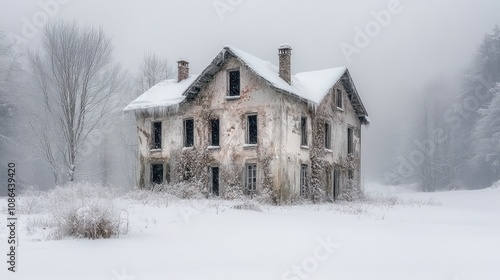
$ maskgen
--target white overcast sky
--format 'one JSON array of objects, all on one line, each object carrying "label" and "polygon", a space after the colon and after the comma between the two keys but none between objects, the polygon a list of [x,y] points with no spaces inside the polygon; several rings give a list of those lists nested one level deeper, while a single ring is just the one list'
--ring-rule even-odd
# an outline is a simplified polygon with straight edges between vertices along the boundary
[{"label": "white overcast sky", "polygon": [[[101,26],[113,38],[116,58],[123,66],[133,72],[145,52],[151,51],[168,56],[173,62],[182,57],[189,61],[192,73],[199,73],[225,45],[229,44],[277,64],[277,46],[286,42],[293,47],[293,72],[309,71],[344,65],[348,66],[373,124],[364,131],[363,145],[364,173],[368,179],[376,178],[387,161],[387,155],[394,146],[394,120],[401,118],[407,108],[411,96],[421,91],[425,83],[438,77],[445,78],[453,82],[469,63],[474,52],[486,32],[490,32],[495,24],[500,24],[500,0],[400,0],[402,11],[393,16],[387,27],[382,27],[380,34],[348,62],[339,47],[343,43],[353,44],[356,28],[364,29],[373,19],[372,11],[377,12],[387,8],[390,0],[313,0],[305,1],[277,0],[144,0],[140,1],[96,0],[60,0],[56,13],[51,19],[60,18]],[[22,36],[28,25],[43,21],[44,10],[39,3],[56,3],[56,0],[0,0],[0,30]],[[213,5],[221,4],[234,5],[220,17]],[[32,47],[36,47],[38,35],[27,42]]]}]

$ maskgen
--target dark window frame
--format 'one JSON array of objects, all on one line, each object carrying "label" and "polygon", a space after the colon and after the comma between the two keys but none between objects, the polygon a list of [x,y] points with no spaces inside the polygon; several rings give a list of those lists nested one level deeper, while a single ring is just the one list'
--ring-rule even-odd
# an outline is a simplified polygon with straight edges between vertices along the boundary
[{"label": "dark window frame", "polygon": [[[150,184],[153,185],[160,185],[164,183],[165,179],[165,168],[163,163],[151,163],[150,166]],[[159,171],[161,172],[160,176],[157,175],[159,174],[154,174]],[[159,181],[156,179],[159,178]]]},{"label": "dark window frame", "polygon": [[[195,126],[194,119],[192,118],[187,118],[183,120],[183,136],[184,140],[183,141],[184,147],[194,147],[194,136]],[[192,126],[191,130],[190,135],[188,135],[189,131],[188,132],[189,127],[188,126],[190,122]]]},{"label": "dark window frame", "polygon": [[331,127],[330,123],[325,121],[323,124],[324,126],[324,145],[325,149],[327,149],[331,150]]},{"label": "dark window frame", "polygon": [[[247,122],[246,127],[246,136],[245,143],[249,145],[257,145],[258,143],[258,115],[255,113],[251,114],[247,114],[246,119]],[[255,118],[255,123],[252,123],[254,122],[250,120],[254,118]],[[255,130],[255,136],[252,131],[253,130]]]},{"label": "dark window frame", "polygon": [[343,93],[342,89],[336,89],[336,104],[337,108],[343,109]]},{"label": "dark window frame", "polygon": [[305,116],[301,117],[301,124],[300,122],[301,128],[301,146],[307,146],[308,144],[307,126],[307,117],[303,117]]},{"label": "dark window frame", "polygon": [[255,193],[257,189],[257,164],[255,163],[247,163],[245,169],[245,184],[246,190],[250,193]]},{"label": "dark window frame", "polygon": [[[220,118],[210,119],[210,146],[219,147],[220,145]],[[214,129],[217,129],[217,133],[215,135],[214,133]]]},{"label": "dark window frame", "polygon": [[[241,94],[241,73],[239,68],[235,68],[237,69],[232,69],[227,71],[227,85],[228,87],[227,96],[232,97],[239,97]],[[237,78],[236,76],[237,73]]]},{"label": "dark window frame", "polygon": [[[217,196],[221,195],[220,194],[220,168],[217,166],[212,166],[210,167],[211,185],[211,191],[212,195]],[[217,178],[217,185],[215,188],[215,175]]]},{"label": "dark window frame", "polygon": [[151,150],[155,150],[162,149],[162,121],[152,121],[151,124],[151,143],[150,148]]}]

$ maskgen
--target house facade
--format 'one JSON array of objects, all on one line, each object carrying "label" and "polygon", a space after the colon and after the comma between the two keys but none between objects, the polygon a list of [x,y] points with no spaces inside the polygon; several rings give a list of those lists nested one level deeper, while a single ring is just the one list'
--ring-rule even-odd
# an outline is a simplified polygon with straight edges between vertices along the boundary
[{"label": "house facade", "polygon": [[190,75],[188,61],[178,61],[178,78],[159,83],[130,103],[124,110],[134,112],[137,120],[139,150],[138,187],[147,189],[156,184],[172,184],[184,181],[192,181],[208,196],[234,197],[238,195],[264,195],[275,203],[285,203],[301,198],[336,200],[350,187],[361,185],[361,126],[368,123],[368,116],[346,67],[341,67],[292,75],[291,64],[292,57],[290,45],[281,45],[278,50],[279,67],[231,46],[226,46],[205,69],[200,75]]}]

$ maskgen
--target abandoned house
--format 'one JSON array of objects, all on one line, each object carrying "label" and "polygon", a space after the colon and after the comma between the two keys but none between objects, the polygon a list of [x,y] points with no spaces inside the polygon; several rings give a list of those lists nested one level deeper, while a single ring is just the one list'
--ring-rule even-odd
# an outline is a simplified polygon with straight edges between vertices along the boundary
[{"label": "abandoned house", "polygon": [[278,67],[232,46],[226,46],[199,75],[190,75],[188,61],[178,60],[178,77],[158,83],[129,104],[124,110],[136,113],[139,148],[138,181],[139,188],[149,188],[158,184],[171,185],[185,180],[198,184],[200,190],[208,196],[218,196],[230,198],[237,194],[254,196],[265,195],[275,203],[286,203],[301,198],[336,200],[350,187],[361,185],[361,126],[369,123],[368,116],[348,70],[344,67],[292,74],[292,49],[287,43],[278,48]]}]

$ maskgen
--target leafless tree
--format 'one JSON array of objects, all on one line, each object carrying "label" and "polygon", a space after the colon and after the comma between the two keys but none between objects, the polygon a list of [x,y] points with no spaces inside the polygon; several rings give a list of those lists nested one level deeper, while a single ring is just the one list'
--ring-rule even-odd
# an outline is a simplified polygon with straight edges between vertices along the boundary
[{"label": "leafless tree", "polygon": [[417,183],[421,190],[428,192],[448,188],[457,188],[460,181],[460,175],[464,167],[464,163],[461,159],[462,154],[454,148],[455,131],[445,119],[446,111],[450,109],[448,102],[453,94],[441,81],[437,80],[427,85],[422,94],[413,103],[413,109],[409,110],[404,120],[404,124],[400,132],[400,143],[397,152],[396,170],[402,170],[403,174],[396,174],[396,179],[401,183]]},{"label": "leafless tree", "polygon": [[156,84],[164,80],[168,79],[173,78],[174,74],[171,66],[168,61],[167,57],[161,57],[153,53],[146,53],[143,58],[143,60],[140,65],[138,73],[136,75],[136,81],[137,91],[136,95],[143,93]]},{"label": "leafless tree", "polygon": [[115,104],[113,94],[117,92],[120,68],[113,60],[113,47],[110,39],[102,30],[89,26],[81,27],[75,23],[60,21],[48,24],[44,30],[40,52],[29,52],[29,59],[32,73],[36,82],[33,92],[39,92],[37,108],[42,109],[29,112],[32,116],[30,124],[36,144],[35,149],[46,161],[53,170],[55,180],[57,185],[61,173],[69,183],[75,180],[75,171],[83,158],[81,151],[83,145],[89,136],[98,126],[101,121]]}]

